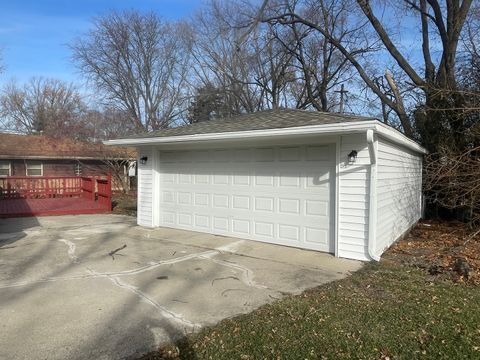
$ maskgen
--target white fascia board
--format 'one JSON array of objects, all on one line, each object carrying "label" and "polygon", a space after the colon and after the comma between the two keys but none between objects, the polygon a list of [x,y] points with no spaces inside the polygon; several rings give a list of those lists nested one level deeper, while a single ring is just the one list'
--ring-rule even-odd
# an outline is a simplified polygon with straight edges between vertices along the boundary
[{"label": "white fascia board", "polygon": [[375,132],[376,132],[387,139],[401,145],[403,145],[412,150],[422,154],[428,154],[428,150],[423,147],[413,140],[410,139],[399,131],[394,129],[389,126],[377,121],[375,128]]},{"label": "white fascia board", "polygon": [[351,123],[343,123],[323,125],[304,126],[285,128],[280,128],[261,130],[256,130],[232,132],[185,135],[165,137],[153,137],[139,138],[121,139],[104,141],[104,145],[122,145],[126,146],[131,145],[137,146],[186,142],[196,142],[218,140],[245,139],[278,136],[308,135],[319,134],[331,134],[347,132],[362,132],[368,129],[374,129],[376,120]]},{"label": "white fascia board", "polygon": [[425,149],[399,132],[383,124],[377,120],[362,121],[354,122],[330,124],[270,129],[215,133],[184,135],[164,137],[131,138],[103,141],[105,145],[135,146],[198,142],[220,140],[245,139],[266,138],[274,136],[284,137],[300,135],[317,135],[352,133],[365,132],[370,129],[375,131],[395,142],[406,146],[415,151],[422,153],[426,153]]}]

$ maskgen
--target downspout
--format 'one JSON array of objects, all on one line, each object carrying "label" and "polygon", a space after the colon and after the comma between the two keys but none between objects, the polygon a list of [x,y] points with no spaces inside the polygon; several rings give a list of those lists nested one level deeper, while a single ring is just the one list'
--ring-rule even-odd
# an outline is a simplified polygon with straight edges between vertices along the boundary
[{"label": "downspout", "polygon": [[377,153],[378,143],[375,139],[373,130],[369,129],[366,133],[368,147],[370,159],[370,170],[369,193],[369,212],[368,235],[368,253],[372,260],[376,261],[380,261],[380,257],[376,253],[376,236],[377,214]]}]

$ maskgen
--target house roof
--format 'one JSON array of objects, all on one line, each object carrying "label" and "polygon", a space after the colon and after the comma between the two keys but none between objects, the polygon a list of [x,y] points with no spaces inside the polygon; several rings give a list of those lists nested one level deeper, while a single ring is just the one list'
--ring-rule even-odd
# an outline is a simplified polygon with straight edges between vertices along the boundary
[{"label": "house roof", "polygon": [[285,137],[311,135],[336,135],[350,133],[365,133],[369,130],[406,147],[420,153],[428,153],[423,147],[400,132],[374,118],[350,115],[289,109],[280,109],[276,110],[270,110],[236,116],[224,119],[208,121],[131,136],[127,138],[104,141],[106,145],[134,146],[159,145],[213,141],[222,141],[270,138],[274,136],[281,136]]},{"label": "house roof", "polygon": [[130,148],[108,147],[102,144],[82,142],[70,139],[57,139],[42,135],[27,135],[0,133],[0,159],[85,159],[132,159],[136,158],[136,149]]},{"label": "house roof", "polygon": [[131,136],[129,138],[165,137],[186,135],[203,134],[219,133],[273,129],[328,124],[351,122],[370,120],[375,120],[375,118],[332,113],[292,109],[280,109],[276,110],[268,110],[234,116],[229,118],[200,122],[192,124]]}]

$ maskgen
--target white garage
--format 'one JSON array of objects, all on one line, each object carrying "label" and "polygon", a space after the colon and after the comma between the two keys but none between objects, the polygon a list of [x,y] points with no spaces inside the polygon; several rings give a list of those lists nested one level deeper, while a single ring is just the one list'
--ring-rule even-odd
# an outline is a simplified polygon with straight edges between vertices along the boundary
[{"label": "white garage", "polygon": [[275,110],[245,115],[225,120],[217,120],[169,129],[132,138],[113,140],[107,144],[137,146],[139,150],[138,187],[138,225],[152,227],[159,226],[204,232],[332,253],[337,256],[363,260],[377,259],[386,248],[415,224],[422,212],[421,175],[423,148],[397,131],[374,119],[297,110]]}]

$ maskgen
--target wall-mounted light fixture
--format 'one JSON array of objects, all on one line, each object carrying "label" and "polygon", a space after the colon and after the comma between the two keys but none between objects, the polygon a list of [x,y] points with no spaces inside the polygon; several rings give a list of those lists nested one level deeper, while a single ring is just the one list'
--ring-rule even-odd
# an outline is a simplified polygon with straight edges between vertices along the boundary
[{"label": "wall-mounted light fixture", "polygon": [[147,163],[148,157],[146,156],[144,156],[140,158],[140,163],[141,165],[145,165]]},{"label": "wall-mounted light fixture", "polygon": [[348,163],[354,163],[356,162],[357,156],[358,154],[356,150],[352,150],[348,155]]}]

